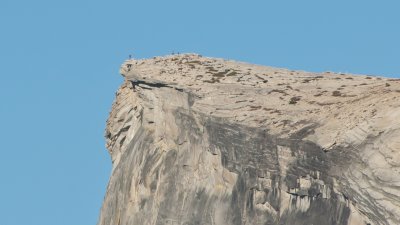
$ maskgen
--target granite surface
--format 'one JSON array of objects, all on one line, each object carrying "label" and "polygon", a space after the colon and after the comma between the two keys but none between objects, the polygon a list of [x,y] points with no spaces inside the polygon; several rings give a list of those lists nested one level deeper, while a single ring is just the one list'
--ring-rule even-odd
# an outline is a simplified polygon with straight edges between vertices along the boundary
[{"label": "granite surface", "polygon": [[98,225],[241,225],[245,224],[337,225],[396,225],[400,224],[400,80],[372,76],[331,73],[314,73],[275,68],[201,56],[196,54],[182,54],[138,60],[127,60],[120,68],[125,80],[117,92],[107,123],[106,134],[107,147],[112,158],[113,168]]}]

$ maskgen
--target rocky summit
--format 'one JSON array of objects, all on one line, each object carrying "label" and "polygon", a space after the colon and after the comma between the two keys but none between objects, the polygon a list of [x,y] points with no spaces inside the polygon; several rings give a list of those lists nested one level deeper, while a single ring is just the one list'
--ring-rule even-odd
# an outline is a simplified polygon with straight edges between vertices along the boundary
[{"label": "rocky summit", "polygon": [[400,80],[380,77],[327,72],[315,73],[275,68],[227,60],[204,57],[196,54],[181,54],[148,59],[128,60],[122,64],[120,71],[125,80],[117,92],[107,123],[106,134],[106,145],[112,158],[113,168],[100,216],[98,225],[287,225],[400,225]]}]

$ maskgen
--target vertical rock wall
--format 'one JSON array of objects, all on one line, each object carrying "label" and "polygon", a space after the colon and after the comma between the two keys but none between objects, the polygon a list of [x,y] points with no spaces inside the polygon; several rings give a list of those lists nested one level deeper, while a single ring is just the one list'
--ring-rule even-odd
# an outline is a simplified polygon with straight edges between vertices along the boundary
[{"label": "vertical rock wall", "polygon": [[[335,225],[400,224],[400,127],[397,122],[400,111],[395,107],[389,111],[381,112],[378,117],[368,123],[368,127],[359,132],[360,126],[349,128],[347,137],[340,142],[329,139],[335,131],[327,120],[311,118],[297,121],[291,132],[278,133],[274,127],[236,121],[238,117],[220,116],[207,110],[219,97],[211,98],[176,84],[138,77],[139,72],[135,71],[135,77],[129,77],[129,71],[125,71],[126,81],[118,91],[107,124],[106,134],[107,146],[113,159],[113,168],[98,225],[142,224],[147,225],[196,225],[241,225],[248,224]],[[241,109],[240,113],[253,113],[251,108]]]}]

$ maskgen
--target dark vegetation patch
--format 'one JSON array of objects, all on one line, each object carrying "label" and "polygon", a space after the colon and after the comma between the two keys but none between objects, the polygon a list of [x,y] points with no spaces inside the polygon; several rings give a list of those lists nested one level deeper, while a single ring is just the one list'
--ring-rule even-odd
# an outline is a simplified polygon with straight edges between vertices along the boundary
[{"label": "dark vegetation patch", "polygon": [[219,79],[215,79],[214,77],[210,80],[203,80],[203,82],[208,83],[220,83],[220,80]]},{"label": "dark vegetation patch", "polygon": [[195,60],[191,61],[188,61],[187,64],[196,64],[201,65],[202,64],[201,61]]},{"label": "dark vegetation patch", "polygon": [[276,113],[280,115],[281,115],[281,111],[277,109],[271,108],[263,108],[264,111],[270,112],[270,114]]},{"label": "dark vegetation patch", "polygon": [[295,96],[291,98],[289,102],[289,104],[297,104],[298,100],[299,102],[301,98],[300,96]]},{"label": "dark vegetation patch", "polygon": [[221,78],[227,76],[236,76],[238,71],[238,70],[225,69],[224,71],[219,71],[215,69],[212,67],[205,67],[209,70],[206,73],[212,74],[215,77]]},{"label": "dark vegetation patch", "polygon": [[342,96],[341,92],[336,90],[337,91],[333,91],[332,94],[332,96],[339,97],[337,96]]},{"label": "dark vegetation patch", "polygon": [[269,92],[267,93],[270,94],[273,92],[275,92],[280,93],[286,95],[284,96],[288,95],[284,90],[274,89]]},{"label": "dark vegetation patch", "polygon": [[235,71],[233,71],[229,73],[225,76],[236,76],[238,73]]},{"label": "dark vegetation patch", "polygon": [[319,75],[320,76],[310,77],[302,80],[302,83],[308,83],[312,81],[317,80],[321,78],[323,78],[323,76]]},{"label": "dark vegetation patch", "polygon": [[213,76],[216,77],[220,78],[225,77],[226,73],[224,72],[217,72],[219,73],[214,73]]},{"label": "dark vegetation patch", "polygon": [[262,106],[250,106],[250,111],[253,111],[258,110],[262,108]]},{"label": "dark vegetation patch", "polygon": [[210,66],[207,66],[209,67],[206,67],[207,70],[211,72],[218,72],[218,69],[217,71],[214,67]]},{"label": "dark vegetation patch", "polygon": [[187,61],[186,64],[192,69],[193,69],[197,66],[195,65],[202,65],[202,62],[197,60],[192,60],[194,61]]}]

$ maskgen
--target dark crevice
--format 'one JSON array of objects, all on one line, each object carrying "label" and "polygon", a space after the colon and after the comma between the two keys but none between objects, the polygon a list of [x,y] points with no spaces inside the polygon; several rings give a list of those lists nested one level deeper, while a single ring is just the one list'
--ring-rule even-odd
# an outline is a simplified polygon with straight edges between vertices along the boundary
[{"label": "dark crevice", "polygon": [[[141,80],[134,80],[136,81],[131,81],[131,82],[133,86],[134,87],[141,84],[147,85],[147,86],[155,88],[161,88],[163,87],[172,88],[178,91],[183,92],[183,89],[181,88],[174,87],[164,83],[156,82],[149,82]],[[141,86],[139,87],[146,89],[151,89]]]},{"label": "dark crevice", "polygon": [[126,138],[126,136],[122,138],[120,142],[120,146],[122,146]]},{"label": "dark crevice", "polygon": [[313,197],[313,196],[298,194],[299,193],[294,193],[286,191],[286,193],[287,193],[293,196],[303,198],[307,196],[309,197]]}]

